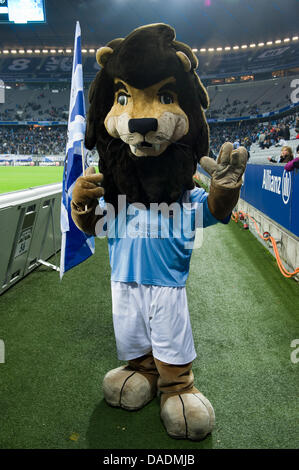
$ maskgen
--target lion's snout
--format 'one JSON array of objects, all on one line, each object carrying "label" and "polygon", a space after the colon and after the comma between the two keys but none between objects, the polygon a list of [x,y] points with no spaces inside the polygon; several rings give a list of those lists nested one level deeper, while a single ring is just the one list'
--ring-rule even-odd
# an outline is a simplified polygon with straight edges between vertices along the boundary
[{"label": "lion's snout", "polygon": [[149,132],[152,131],[156,131],[158,127],[158,120],[154,118],[142,118],[138,119],[130,119],[128,122],[129,133],[134,133],[136,132],[144,136]]}]

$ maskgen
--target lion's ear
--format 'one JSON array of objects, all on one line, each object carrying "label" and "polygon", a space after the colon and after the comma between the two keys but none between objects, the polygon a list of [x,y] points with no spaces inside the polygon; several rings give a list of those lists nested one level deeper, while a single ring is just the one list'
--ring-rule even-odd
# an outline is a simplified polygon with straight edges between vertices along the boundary
[{"label": "lion's ear", "polygon": [[177,51],[176,54],[182,63],[184,68],[185,72],[190,72],[192,67],[190,59],[189,59],[185,53],[181,51]]},{"label": "lion's ear", "polygon": [[173,45],[176,51],[176,54],[182,63],[184,67],[184,70],[187,72],[191,71],[191,69],[196,70],[198,66],[198,60],[196,56],[190,47],[183,43],[178,41],[173,41]]},{"label": "lion's ear", "polygon": [[112,54],[113,54],[115,50],[124,40],[123,38],[116,38],[112,40],[105,46],[100,48],[96,51],[96,59],[98,64],[103,68],[104,68]]},{"label": "lion's ear", "polygon": [[114,52],[112,48],[110,47],[105,46],[98,49],[96,53],[96,59],[98,64],[102,67],[104,67],[108,60],[110,55]]}]

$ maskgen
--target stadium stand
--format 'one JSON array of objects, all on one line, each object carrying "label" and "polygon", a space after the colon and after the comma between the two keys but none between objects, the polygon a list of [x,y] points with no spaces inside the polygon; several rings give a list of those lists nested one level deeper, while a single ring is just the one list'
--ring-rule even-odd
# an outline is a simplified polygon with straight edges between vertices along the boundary
[{"label": "stadium stand", "polygon": [[[267,133],[268,126],[277,128],[281,125],[288,124],[293,132],[296,116],[296,107],[285,111],[283,115],[290,113],[292,115],[281,118],[279,112],[281,108],[285,109],[292,105],[291,97],[291,89],[292,76],[266,80],[260,80],[241,83],[208,86],[208,91],[210,98],[210,106],[206,114],[211,126],[211,147],[214,153],[218,152],[222,142],[228,140],[237,141],[250,147],[250,143],[255,143],[263,127]],[[41,83],[37,84],[27,83],[20,84],[12,83],[5,91],[5,103],[0,104],[0,124],[11,124],[4,126],[0,126],[0,153],[40,154],[51,153],[63,154],[66,143],[66,128],[70,91],[69,85],[65,83]],[[272,132],[270,146],[275,146],[280,141]],[[88,102],[87,98],[89,83],[85,84],[85,102],[88,110]],[[33,127],[34,123],[42,123],[44,127]],[[266,118],[266,112],[271,118],[263,124]],[[274,112],[278,112],[278,116],[270,116]],[[31,123],[30,127],[23,125]],[[245,115],[246,121],[241,120]],[[226,125],[218,124],[223,121]]]},{"label": "stadium stand", "polygon": [[292,89],[291,86],[292,78],[288,77],[283,77],[270,80],[253,81],[241,83],[213,86],[208,86],[208,92],[210,97],[211,105],[207,113],[207,118],[220,118],[237,117],[256,115],[277,110],[281,108],[293,104],[290,97]]},{"label": "stadium stand", "polygon": [[[232,75],[235,77],[240,77],[252,74],[271,73],[284,69],[290,69],[298,67],[299,57],[299,46],[297,42],[278,45],[252,48],[226,51],[224,50],[211,52],[203,50],[198,53],[200,76],[205,80],[215,79],[216,78],[231,79]],[[63,49],[63,53],[53,54],[49,51],[45,57],[34,53],[29,55],[23,54],[19,56],[7,56],[4,60],[0,62],[0,76],[6,82],[17,80],[30,80],[38,82],[43,82],[54,81],[58,79],[62,81],[69,81],[71,75],[72,63],[72,58],[71,53],[66,53]],[[95,59],[94,53],[88,55],[83,54],[83,67],[84,79],[88,81],[92,80],[99,67]],[[44,49],[39,46],[38,49]]]},{"label": "stadium stand", "polygon": [[[245,146],[249,150],[251,155],[256,159],[258,154],[262,158],[266,154],[274,155],[280,150],[275,147],[279,145],[280,138],[278,133],[285,125],[289,125],[290,129],[291,138],[286,139],[286,143],[294,149],[296,145],[296,140],[295,125],[296,115],[260,124],[257,120],[252,123],[210,123],[210,129],[211,137],[210,142],[210,146],[214,154],[218,154],[221,144],[226,141],[233,141]],[[55,126],[41,126],[37,125],[25,126],[0,126],[0,154],[26,154],[35,155],[52,154],[63,155],[65,150],[67,134],[67,130],[65,125]],[[270,136],[269,145],[263,149],[256,143],[262,131]]]},{"label": "stadium stand", "polygon": [[[283,77],[267,80],[259,80],[240,83],[208,86],[207,88],[210,98],[210,107],[206,114],[208,118],[219,118],[223,119],[234,117],[252,116],[278,110],[292,104],[291,95],[292,90],[291,83],[294,77]],[[70,87],[66,84],[21,84],[15,84],[10,84],[5,94],[5,103],[0,104],[0,121],[51,120],[67,121]],[[89,84],[85,85],[85,97],[87,108],[88,104],[87,96]]]},{"label": "stadium stand", "polygon": [[55,120],[62,121],[66,121],[68,116],[68,107],[70,92],[69,86],[59,87],[53,87],[49,90],[49,85],[33,85],[24,84],[20,86],[17,84],[12,84],[9,88],[5,90],[5,103],[0,105],[0,120],[5,121],[41,120],[47,120],[51,121]]},{"label": "stadium stand", "polygon": [[218,52],[217,50],[211,51],[204,51],[199,57],[199,68],[202,72],[201,75],[203,79],[208,79],[216,77],[214,76],[230,79],[231,76],[237,77],[268,72],[272,73],[276,70],[286,69],[290,69],[294,67],[298,67],[299,57],[299,49],[298,44],[294,44],[286,43],[287,44],[275,45],[266,48],[260,47],[256,47],[249,49],[242,50],[240,48],[226,52],[223,50]]},{"label": "stadium stand", "polygon": [[[218,154],[220,147],[224,141],[229,141],[236,142],[247,147],[250,152],[252,158],[256,159],[258,155],[264,160],[264,154],[275,155],[279,150],[278,146],[280,141],[279,132],[285,125],[289,125],[291,135],[289,139],[285,139],[287,145],[291,145],[293,149],[298,145],[298,139],[296,142],[295,123],[296,116],[292,116],[281,119],[278,119],[274,121],[263,123],[256,121],[252,123],[229,123],[219,124],[211,123],[210,128],[211,137],[210,142],[210,146],[214,154]],[[26,154],[35,155],[52,154],[63,155],[65,150],[67,134],[67,130],[65,125],[55,126],[17,126],[0,126],[0,154]],[[259,136],[262,132],[270,136],[269,145],[263,149],[257,144]]]},{"label": "stadium stand", "polygon": [[66,126],[58,127],[37,127],[19,126],[21,127],[13,126],[2,126],[0,129],[0,154],[21,154],[23,155],[28,154],[32,155],[55,154],[64,154],[66,143]]},{"label": "stadium stand", "polygon": [[[236,146],[243,145],[250,151],[251,158],[255,154],[255,160],[258,153],[262,158],[265,153],[268,153],[264,151],[271,149],[271,156],[274,150],[281,145],[282,136],[286,142],[286,145],[296,146],[296,133],[295,131],[296,115],[283,118],[264,122],[256,120],[252,122],[245,122],[240,121],[236,123],[224,123],[210,124],[210,132],[211,136],[210,141],[210,147],[215,154],[217,155],[223,142],[228,141],[236,142]],[[263,148],[259,146],[258,141],[261,133],[265,133],[265,139],[269,144]],[[289,136],[284,134],[286,126],[289,127]]]}]

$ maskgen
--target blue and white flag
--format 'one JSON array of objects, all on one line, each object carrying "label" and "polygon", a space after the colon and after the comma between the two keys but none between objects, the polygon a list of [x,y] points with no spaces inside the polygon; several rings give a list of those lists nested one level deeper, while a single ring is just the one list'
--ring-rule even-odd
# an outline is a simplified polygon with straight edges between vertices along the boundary
[{"label": "blue and white flag", "polygon": [[94,253],[95,249],[94,237],[85,234],[77,228],[72,219],[71,214],[71,207],[72,191],[77,178],[83,174],[82,146],[83,148],[86,124],[85,115],[85,105],[83,85],[82,59],[81,48],[81,32],[79,23],[77,20],[75,38],[70,99],[66,153],[64,167],[62,197],[61,212],[61,222],[62,242],[61,246],[60,279],[64,273],[85,260]]}]

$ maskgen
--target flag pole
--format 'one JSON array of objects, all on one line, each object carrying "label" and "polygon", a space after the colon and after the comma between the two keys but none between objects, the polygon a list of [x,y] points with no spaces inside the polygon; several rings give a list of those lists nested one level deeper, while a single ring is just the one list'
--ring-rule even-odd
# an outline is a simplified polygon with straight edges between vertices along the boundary
[{"label": "flag pole", "polygon": [[[84,138],[86,126],[86,118],[84,94],[84,86],[82,65],[81,44],[81,31],[79,21],[77,21],[75,35],[71,87],[68,124],[68,137],[66,149],[65,166],[65,170],[63,176],[63,182],[61,208],[61,230],[62,234],[61,247],[60,278],[62,278],[65,272],[76,266],[95,253],[95,245],[94,236],[86,234],[79,229],[72,220],[71,209],[72,194],[75,181],[83,174],[86,178],[85,163]],[[86,205],[85,210],[89,210]]]},{"label": "flag pole", "polygon": [[[82,160],[83,176],[84,178],[85,174],[85,166],[84,151],[84,147],[83,140],[81,140],[81,148]],[[87,208],[88,210],[86,203],[85,205],[85,211],[87,211]]]},{"label": "flag pole", "polygon": [[81,142],[81,148],[82,160],[83,176],[85,176],[85,163],[84,154],[84,150],[83,139]]}]

